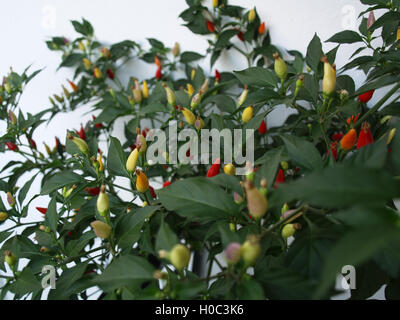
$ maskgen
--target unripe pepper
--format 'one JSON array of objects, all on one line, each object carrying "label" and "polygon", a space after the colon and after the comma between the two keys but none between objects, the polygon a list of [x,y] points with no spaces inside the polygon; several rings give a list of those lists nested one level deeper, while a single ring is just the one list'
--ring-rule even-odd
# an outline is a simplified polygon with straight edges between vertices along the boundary
[{"label": "unripe pepper", "polygon": [[10,251],[9,250],[5,250],[5,261],[11,268],[15,265],[17,261],[17,257]]},{"label": "unripe pepper", "polygon": [[17,123],[17,118],[14,112],[10,110],[9,109],[8,115],[10,123],[15,126]]},{"label": "unripe pepper", "polygon": [[340,142],[341,148],[345,150],[349,150],[352,149],[355,144],[357,140],[357,133],[355,129],[350,129],[343,137]]},{"label": "unripe pepper", "polygon": [[228,245],[225,250],[225,257],[228,264],[233,265],[239,262],[241,258],[241,244],[236,242],[233,242]]},{"label": "unripe pepper", "polygon": [[105,171],[104,170],[104,165],[103,163],[101,154],[99,154],[98,157],[99,169],[97,169],[101,172]]},{"label": "unripe pepper", "polygon": [[210,168],[207,173],[207,177],[213,177],[219,174],[220,170],[220,158],[217,158],[213,164]]},{"label": "unripe pepper", "polygon": [[375,18],[374,11],[370,11],[369,16],[367,22],[367,28],[369,29],[375,22]]},{"label": "unripe pepper", "polygon": [[362,124],[361,131],[360,131],[357,143],[357,149],[359,149],[374,142],[374,139],[370,129],[370,126],[368,122],[363,122]]},{"label": "unripe pepper", "polygon": [[15,199],[11,193],[12,192],[7,192],[7,200],[8,204],[12,207],[14,207],[16,203]]},{"label": "unripe pepper", "polygon": [[42,253],[46,253],[50,252],[50,249],[44,246],[43,245],[40,249],[41,254]]},{"label": "unripe pepper", "polygon": [[97,79],[101,79],[103,75],[102,74],[101,70],[97,67],[95,67],[93,73],[95,78]]},{"label": "unripe pepper", "polygon": [[136,103],[140,104],[142,100],[142,95],[140,85],[137,79],[134,79],[134,87],[132,89],[134,99]]},{"label": "unripe pepper", "polygon": [[253,106],[248,106],[250,107],[245,108],[242,115],[242,119],[243,123],[247,123],[252,119],[253,115]]},{"label": "unripe pepper", "polygon": [[362,103],[366,103],[371,100],[371,99],[373,95],[375,90],[371,90],[369,91],[364,93],[358,96],[358,100]]},{"label": "unripe pepper", "polygon": [[149,89],[148,84],[146,80],[144,80],[143,83],[142,90],[142,94],[144,99],[148,99],[149,97]]},{"label": "unripe pepper", "polygon": [[163,86],[165,90],[167,98],[168,104],[173,107],[176,105],[176,98],[175,94],[172,90],[172,89],[168,87],[164,82],[163,85]]},{"label": "unripe pepper", "polygon": [[248,14],[248,20],[250,23],[254,21],[256,17],[256,14],[255,9],[251,9]]},{"label": "unripe pepper", "polygon": [[146,174],[139,170],[136,170],[136,188],[139,192],[144,193],[149,189],[149,184]]},{"label": "unripe pepper", "polygon": [[265,196],[256,188],[255,187],[251,181],[246,180],[244,183],[244,187],[246,191],[246,196],[249,212],[254,218],[259,219],[263,217],[267,211],[268,207],[268,202]]},{"label": "unripe pepper", "polygon": [[263,119],[258,129],[259,134],[262,135],[266,134],[267,132],[267,126],[265,120]]},{"label": "unripe pepper", "polygon": [[188,124],[193,126],[196,120],[196,116],[190,110],[186,108],[181,108],[181,112],[182,112],[184,116],[186,121]]},{"label": "unripe pepper", "polygon": [[199,91],[201,91],[203,93],[207,92],[209,85],[209,79],[207,78],[203,83]]},{"label": "unripe pepper", "polygon": [[284,60],[280,57],[278,53],[277,52],[273,54],[274,60],[274,68],[275,72],[277,75],[282,81],[286,79],[287,75],[287,66]]},{"label": "unripe pepper", "polygon": [[187,90],[185,90],[189,97],[190,98],[192,97],[195,91],[194,87],[189,83],[187,85]]},{"label": "unripe pepper", "polygon": [[246,85],[244,86],[244,90],[241,94],[238,100],[238,105],[239,107],[244,103],[247,98],[248,94],[248,86]]},{"label": "unripe pepper", "polygon": [[5,143],[6,145],[9,150],[17,152],[19,149],[17,145],[11,142],[7,142]]},{"label": "unripe pepper", "polygon": [[136,147],[130,154],[126,162],[126,168],[128,172],[134,172],[136,168],[137,163],[139,155],[139,151]]},{"label": "unripe pepper", "polygon": [[46,214],[47,210],[47,208],[41,207],[36,207],[36,208],[40,213],[45,214]]},{"label": "unripe pepper", "polygon": [[140,135],[140,130],[141,129],[137,128],[136,146],[138,148],[139,154],[141,154],[145,153],[147,149],[147,144],[146,139],[141,133]]},{"label": "unripe pepper", "polygon": [[107,59],[109,59],[111,57],[111,53],[109,49],[105,47],[103,47],[101,51],[101,56]]},{"label": "unripe pepper", "polygon": [[182,271],[184,268],[188,266],[190,258],[190,253],[189,249],[185,246],[181,244],[176,244],[172,249],[169,255],[170,260],[171,262],[178,271]]},{"label": "unripe pepper", "polygon": [[256,236],[249,236],[247,240],[245,241],[241,247],[241,255],[243,259],[247,266],[251,266],[254,265],[259,256],[261,252],[261,247],[259,242],[259,238]]},{"label": "unripe pepper", "polygon": [[304,86],[304,76],[305,75],[301,74],[296,82],[296,87],[294,96],[297,97],[297,96],[299,92]]},{"label": "unripe pepper", "polygon": [[283,227],[282,232],[281,231],[282,236],[285,240],[292,236],[293,236],[296,231],[297,230],[301,229],[301,225],[297,223],[295,224],[287,224]]},{"label": "unripe pepper", "polygon": [[259,190],[261,194],[265,197],[266,197],[268,192],[267,185],[267,181],[264,177],[260,182],[260,188]]},{"label": "unripe pepper", "polygon": [[8,214],[4,212],[0,212],[0,222],[1,222],[5,221],[8,217]]},{"label": "unripe pepper", "polygon": [[214,33],[215,31],[215,27],[213,23],[214,22],[212,22],[208,20],[206,20],[206,24],[207,28],[210,33]]},{"label": "unripe pepper", "polygon": [[330,64],[326,55],[321,59],[324,64],[324,68],[323,87],[323,91],[324,95],[328,96],[332,94],[334,92],[336,85],[336,71],[335,67]]},{"label": "unripe pepper", "polygon": [[196,108],[201,102],[202,96],[203,93],[200,91],[194,95],[191,101],[191,104],[190,105],[192,110]]},{"label": "unripe pepper", "polygon": [[66,89],[64,85],[62,85],[62,88],[65,96],[68,100],[70,98],[70,94],[68,90]]},{"label": "unripe pepper", "polygon": [[265,33],[266,29],[265,22],[263,22],[259,25],[258,29],[258,33],[261,35],[263,35]]},{"label": "unripe pepper", "polygon": [[234,165],[232,164],[227,164],[224,166],[224,170],[225,174],[234,176],[236,174],[236,170]]},{"label": "unripe pepper", "polygon": [[9,82],[5,82],[4,84],[4,88],[8,94],[11,94],[12,92],[12,88]]},{"label": "unripe pepper", "polygon": [[81,40],[80,42],[79,40],[78,45],[79,50],[84,51],[86,50],[85,46]]},{"label": "unripe pepper", "polygon": [[390,130],[387,141],[387,145],[389,145],[394,137],[396,132],[396,128],[394,128]]},{"label": "unripe pepper", "polygon": [[193,81],[195,77],[196,73],[196,68],[192,68],[191,73],[191,80]]},{"label": "unripe pepper", "polygon": [[61,103],[64,101],[64,97],[62,96],[60,96],[56,94],[53,95],[56,100]]},{"label": "unripe pepper", "polygon": [[90,70],[91,69],[91,65],[92,65],[90,61],[91,60],[86,59],[88,58],[83,58],[83,61],[82,59],[84,66],[84,67],[86,70]]},{"label": "unripe pepper", "polygon": [[241,196],[236,192],[233,193],[234,202],[237,204],[239,204],[243,203],[243,197]]},{"label": "unripe pepper", "polygon": [[87,144],[83,139],[76,137],[69,133],[67,134],[67,138],[73,142],[79,149],[81,152],[87,155],[89,154],[89,148]]},{"label": "unripe pepper", "polygon": [[172,53],[174,57],[175,57],[179,56],[180,52],[180,47],[178,42],[175,42],[174,46],[172,50]]},{"label": "unripe pepper", "polygon": [[198,115],[196,120],[194,124],[195,128],[198,130],[200,130],[204,128],[205,124],[201,117],[199,116],[201,115]]},{"label": "unripe pepper", "polygon": [[216,8],[218,6],[219,2],[219,0],[212,0],[212,1],[213,8]]},{"label": "unripe pepper", "polygon": [[109,212],[109,199],[105,191],[106,188],[105,185],[102,185],[100,189],[100,193],[97,199],[96,206],[97,206],[97,210],[101,216],[106,217],[104,216],[108,216]]},{"label": "unripe pepper", "polygon": [[97,237],[101,238],[102,239],[106,239],[110,237],[111,233],[111,227],[107,224],[101,221],[98,220],[91,222],[91,224],[90,224]]}]

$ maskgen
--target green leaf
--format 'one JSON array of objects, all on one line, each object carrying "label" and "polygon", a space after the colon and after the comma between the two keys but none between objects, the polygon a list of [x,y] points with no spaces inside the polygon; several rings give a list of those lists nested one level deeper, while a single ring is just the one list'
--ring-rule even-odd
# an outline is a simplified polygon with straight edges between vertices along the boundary
[{"label": "green leaf", "polygon": [[263,287],[255,280],[253,279],[248,279],[250,280],[243,281],[237,285],[236,290],[236,294],[239,300],[265,300],[265,296]]},{"label": "green leaf", "polygon": [[156,241],[156,251],[163,250],[165,250],[170,251],[173,247],[175,245],[180,242],[179,241],[179,240],[175,233],[174,233],[166,222],[162,219],[160,227],[157,234]]},{"label": "green leaf", "polygon": [[158,195],[161,202],[168,210],[177,212],[181,216],[186,217],[192,221],[201,221],[205,222],[210,221],[215,221],[221,219],[229,219],[230,216],[238,215],[238,207],[234,202],[232,197],[219,188],[216,188],[214,184],[206,178],[199,177],[176,181],[167,188],[162,189],[158,191]]},{"label": "green leaf", "polygon": [[230,41],[231,38],[237,34],[240,31],[231,29],[230,30],[226,30],[222,32],[219,36],[217,41],[215,45],[215,49],[217,50],[222,49],[229,45]]},{"label": "green leaf", "polygon": [[283,147],[279,147],[268,151],[260,158],[255,161],[255,165],[262,165],[257,172],[256,177],[256,185],[264,178],[267,180],[267,184],[268,188],[272,186],[274,182],[279,166],[280,162],[290,160],[287,156],[286,151]]},{"label": "green leaf", "polygon": [[62,62],[59,67],[59,68],[64,67],[71,67],[73,66],[82,60],[84,56],[83,54],[79,54],[73,53],[69,55],[62,61]]},{"label": "green leaf", "polygon": [[129,255],[125,255],[113,261],[106,269],[103,273],[94,280],[94,283],[100,287],[107,292],[115,289],[127,286],[128,288],[131,284],[135,284],[139,281],[142,282],[146,280],[152,280],[155,269],[147,260],[141,257]]},{"label": "green leaf", "polygon": [[311,69],[316,73],[318,72],[318,67],[320,63],[320,61],[323,56],[322,45],[319,37],[318,37],[316,33],[313,38],[309,44],[307,49],[306,62]]},{"label": "green leaf", "polygon": [[25,185],[20,189],[18,196],[18,202],[19,202],[21,206],[26,197],[27,193],[30,189],[31,186],[37,175],[36,173],[27,183],[26,181]]},{"label": "green leaf", "polygon": [[232,97],[226,95],[221,94],[214,96],[213,96],[206,100],[208,101],[206,102],[215,103],[220,110],[224,112],[226,112],[230,114],[234,113],[237,107],[236,103],[233,99]]},{"label": "green leaf", "polygon": [[313,144],[301,138],[294,136],[285,135],[281,135],[284,142],[290,158],[295,163],[302,168],[308,171],[316,170],[322,168],[323,164],[322,159],[318,151]]},{"label": "green leaf", "polygon": [[280,95],[272,89],[270,88],[265,88],[260,90],[258,90],[250,93],[245,101],[242,106],[242,107],[246,107],[252,105],[254,105],[260,103],[266,104],[272,100],[273,99],[279,99]]},{"label": "green leaf", "polygon": [[47,220],[48,225],[55,234],[57,231],[57,226],[59,217],[57,211],[56,202],[56,195],[54,195],[51,200],[48,206],[48,208],[45,217],[46,222]]},{"label": "green leaf", "polygon": [[36,278],[30,268],[26,267],[25,267],[20,274],[17,279],[9,288],[10,291],[16,294],[21,296],[27,294],[32,293],[34,294],[42,289],[41,283]]},{"label": "green leaf", "polygon": [[187,52],[183,52],[180,57],[180,61],[183,63],[187,63],[199,60],[200,59],[204,58],[204,56],[196,52],[186,51]]},{"label": "green leaf", "polygon": [[120,141],[116,138],[111,136],[110,139],[110,146],[108,151],[107,166],[108,169],[111,174],[119,176],[129,176],[128,172],[126,170],[126,155],[122,148]]},{"label": "green leaf", "polygon": [[265,87],[269,86],[270,87],[275,87],[278,81],[277,76],[269,70],[261,67],[253,67],[240,71],[234,71],[237,78],[245,85],[252,86]]},{"label": "green leaf", "polygon": [[82,178],[81,176],[71,171],[64,171],[60,173],[57,173],[47,180],[42,187],[41,194],[43,195],[51,193],[67,185],[71,185],[79,182],[83,179]]},{"label": "green leaf", "polygon": [[343,43],[347,43],[347,44],[359,42],[362,42],[363,40],[362,38],[357,32],[349,30],[347,30],[337,33],[325,42]]}]

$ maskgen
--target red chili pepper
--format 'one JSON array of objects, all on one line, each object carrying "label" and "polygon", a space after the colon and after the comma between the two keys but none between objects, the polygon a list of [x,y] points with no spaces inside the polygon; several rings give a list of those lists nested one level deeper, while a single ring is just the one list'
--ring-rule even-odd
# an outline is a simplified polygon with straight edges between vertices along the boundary
[{"label": "red chili pepper", "polygon": [[359,116],[360,116],[360,112],[357,116],[355,115],[353,115],[346,120],[346,121],[349,126],[352,122],[354,125],[357,121]]},{"label": "red chili pepper", "polygon": [[214,33],[215,31],[215,27],[213,23],[211,21],[207,20],[206,21],[207,28],[210,33]]},{"label": "red chili pepper", "polygon": [[190,152],[190,148],[188,148],[186,152],[186,157],[189,158],[191,154]]},{"label": "red chili pepper", "polygon": [[244,42],[245,41],[243,32],[241,30],[237,35],[237,36],[240,40]]},{"label": "red chili pepper", "polygon": [[259,134],[263,135],[267,132],[267,128],[265,120],[262,120],[262,121],[258,129]]},{"label": "red chili pepper", "polygon": [[360,102],[365,103],[366,103],[371,100],[371,99],[373,95],[375,90],[371,90],[371,91],[366,92],[360,95],[359,96],[358,98]]},{"label": "red chili pepper", "polygon": [[266,29],[265,24],[265,22],[263,22],[259,25],[258,32],[260,35],[264,34]]},{"label": "red chili pepper", "polygon": [[210,168],[207,173],[207,177],[213,177],[219,174],[220,170],[220,158],[217,158],[214,163]]},{"label": "red chili pepper", "polygon": [[111,79],[113,80],[115,76],[113,71],[111,69],[107,69],[106,72],[107,76]]},{"label": "red chili pepper", "polygon": [[47,208],[41,207],[36,207],[36,208],[40,213],[45,214],[46,214],[47,210]]},{"label": "red chili pepper", "polygon": [[76,132],[82,140],[86,140],[86,136],[85,131],[82,125],[81,126],[80,131],[76,131]]},{"label": "red chili pepper", "polygon": [[159,66],[156,72],[155,77],[159,80],[161,80],[163,76],[162,73],[162,68],[163,67]]},{"label": "red chili pepper", "polygon": [[[102,123],[97,123],[96,122],[95,127],[100,129],[104,127],[103,126]],[[96,118],[93,114],[92,117],[92,118],[94,122]]]},{"label": "red chili pepper", "polygon": [[361,131],[360,131],[357,143],[357,149],[359,149],[374,142],[374,139],[370,129],[370,126],[368,122],[363,122],[362,125]]},{"label": "red chili pepper", "polygon": [[33,139],[29,138],[28,141],[32,149],[33,149],[37,150],[37,146],[35,141]]},{"label": "red chili pepper", "polygon": [[149,186],[149,189],[151,194],[154,199],[158,197],[157,196],[153,187],[151,186]]},{"label": "red chili pepper", "polygon": [[71,237],[73,235],[73,231],[71,229],[67,234],[68,237]]},{"label": "red chili pepper", "polygon": [[285,182],[285,178],[284,171],[281,169],[279,169],[276,179],[273,186],[275,190],[278,186],[278,184],[284,183]]},{"label": "red chili pepper", "polygon": [[218,80],[218,83],[221,79],[221,76],[218,70],[216,68],[215,73],[215,78],[217,82]]},{"label": "red chili pepper", "polygon": [[136,148],[136,144],[134,144],[130,145],[131,152],[132,151]]},{"label": "red chili pepper", "polygon": [[341,132],[337,132],[339,133],[336,133],[332,135],[332,139],[335,141],[340,141],[344,135],[345,134]]},{"label": "red chili pepper", "polygon": [[335,161],[337,160],[337,155],[338,157],[337,150],[338,143],[335,141],[330,144],[330,151],[329,149],[327,153],[328,157],[330,152],[331,153]]},{"label": "red chili pepper", "polygon": [[154,61],[156,65],[157,65],[160,69],[162,65],[160,60],[159,60],[158,56],[155,55],[154,57]]},{"label": "red chili pepper", "polygon": [[164,181],[163,188],[164,188],[170,185],[171,185],[172,182],[170,181],[166,181],[165,183]]},{"label": "red chili pepper", "polygon": [[98,187],[94,187],[90,188],[88,187],[84,189],[86,192],[93,196],[95,196],[99,195],[100,191],[100,188]]},{"label": "red chili pepper", "polygon": [[12,151],[18,151],[18,146],[15,144],[11,142],[7,142],[5,143],[8,149]]}]

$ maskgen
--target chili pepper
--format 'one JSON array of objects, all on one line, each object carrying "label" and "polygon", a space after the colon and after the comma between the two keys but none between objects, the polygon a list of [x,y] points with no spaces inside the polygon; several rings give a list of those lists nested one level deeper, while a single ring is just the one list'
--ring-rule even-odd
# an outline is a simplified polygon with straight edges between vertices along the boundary
[{"label": "chili pepper", "polygon": [[273,54],[274,62],[274,68],[275,72],[277,75],[281,80],[285,80],[287,76],[287,66],[284,60],[280,57],[278,53],[277,52]]},{"label": "chili pepper", "polygon": [[149,97],[149,88],[147,83],[145,79],[143,82],[142,89],[142,95],[144,99],[148,99]]},{"label": "chili pepper", "polygon": [[304,86],[304,75],[302,74],[300,75],[299,76],[297,82],[296,80],[296,85],[294,97],[295,96],[296,98],[299,92]]},{"label": "chili pepper", "polygon": [[162,64],[160,60],[156,54],[154,57],[154,61],[157,66],[161,68],[162,66]]},{"label": "chili pepper", "polygon": [[236,204],[240,204],[243,203],[243,197],[236,192],[234,192],[233,195],[234,201]]},{"label": "chili pepper", "polygon": [[139,192],[144,193],[149,189],[149,183],[146,175],[141,171],[137,169],[136,172],[136,188]]},{"label": "chili pepper", "polygon": [[193,126],[196,120],[196,118],[194,114],[189,109],[180,107],[182,108],[180,109],[184,116],[186,121],[188,124]]},{"label": "chili pepper", "polygon": [[238,35],[237,33],[237,36],[240,40],[244,42],[245,40],[244,35],[242,31],[239,31]]},{"label": "chili pepper", "polygon": [[253,106],[248,106],[250,107],[245,108],[242,114],[242,119],[243,123],[247,123],[252,119],[253,115]]},{"label": "chili pepper", "polygon": [[256,17],[256,14],[255,9],[251,9],[248,14],[248,20],[250,23],[254,21]]},{"label": "chili pepper", "polygon": [[369,29],[375,22],[375,18],[374,11],[370,11],[367,22],[367,28]]},{"label": "chili pepper", "polygon": [[91,69],[91,65],[92,65],[91,61],[86,58],[82,58],[84,59],[82,60],[84,65],[84,67],[86,70],[90,70]]},{"label": "chili pepper", "polygon": [[360,114],[360,113],[356,116],[357,115],[353,115],[346,120],[346,121],[349,126],[352,122],[354,125],[357,121]]},{"label": "chili pepper", "polygon": [[79,149],[81,152],[87,155],[89,154],[89,148],[87,144],[83,139],[76,137],[69,133],[67,134],[67,138],[73,142]]},{"label": "chili pepper", "polygon": [[106,188],[105,185],[102,185],[100,189],[100,192],[96,202],[97,210],[101,216],[105,217],[106,216],[109,214],[109,208],[110,210],[109,204],[109,200],[108,196],[105,191]]},{"label": "chili pepper", "polygon": [[142,154],[146,152],[147,148],[146,138],[141,134],[140,135],[140,130],[141,129],[137,128],[136,146],[138,148],[139,152],[139,154]]},{"label": "chili pepper", "polygon": [[281,169],[279,169],[277,176],[274,183],[274,188],[275,190],[278,186],[280,184],[285,182],[285,178],[284,171]]},{"label": "chili pepper", "polygon": [[153,198],[153,199],[157,198],[157,196],[153,187],[151,186],[149,186],[149,190],[151,195]]},{"label": "chili pepper", "polygon": [[110,78],[112,81],[115,77],[114,72],[109,68],[106,70],[106,73],[109,79]]},{"label": "chili pepper", "polygon": [[187,267],[189,263],[190,257],[190,253],[189,249],[185,246],[181,244],[176,244],[172,249],[169,255],[169,259],[176,269],[180,271]]},{"label": "chili pepper", "polygon": [[73,82],[69,80],[68,81],[68,82],[70,85],[73,91],[76,92],[79,90],[77,85]]},{"label": "chili pepper", "polygon": [[214,22],[212,22],[208,20],[206,20],[206,24],[207,28],[210,33],[214,33],[215,31],[215,27],[213,23]]},{"label": "chili pepper", "polygon": [[46,214],[47,210],[47,208],[41,207],[36,207],[36,208],[40,213],[45,214]]},{"label": "chili pepper", "polygon": [[266,29],[265,22],[263,22],[259,25],[258,29],[258,33],[261,35],[263,35],[265,33]]},{"label": "chili pepper", "polygon": [[85,131],[82,125],[82,123],[79,131],[76,131],[76,132],[82,140],[86,140],[86,136]]},{"label": "chili pepper", "polygon": [[[96,123],[93,125],[97,128],[102,129],[103,127],[102,123]],[[93,122],[94,120],[95,122],[96,118],[93,114],[92,116]]]},{"label": "chili pepper", "polygon": [[163,76],[162,72],[162,68],[161,66],[157,68],[156,73],[155,75],[156,79],[161,80]]},{"label": "chili pepper", "polygon": [[352,149],[357,140],[357,133],[355,129],[351,129],[346,133],[340,141],[341,148],[345,150],[349,150]]},{"label": "chili pepper", "polygon": [[11,142],[7,142],[5,143],[6,145],[9,150],[17,152],[19,149],[17,145]]},{"label": "chili pepper", "polygon": [[202,94],[204,94],[200,91],[194,95],[191,101],[191,105],[190,105],[192,110],[196,108],[201,102],[202,98]]},{"label": "chili pepper", "polygon": [[195,77],[196,73],[196,68],[192,68],[191,73],[191,80],[193,81]]},{"label": "chili pepper", "polygon": [[109,59],[111,57],[111,53],[109,49],[105,47],[103,47],[101,51],[101,56],[107,59]]},{"label": "chili pepper", "polygon": [[366,103],[371,100],[371,99],[373,95],[375,90],[371,90],[369,91],[364,93],[358,96],[358,100],[362,103]]},{"label": "chili pepper", "polygon": [[189,83],[187,85],[187,90],[185,90],[189,97],[190,98],[191,98],[195,91],[194,87]]},{"label": "chili pepper", "polygon": [[338,157],[337,150],[337,145],[338,145],[337,141],[333,141],[335,142],[331,142],[330,146],[330,150],[328,150],[328,155],[330,151],[330,153],[331,153],[335,161],[336,159],[337,161],[337,155]]},{"label": "chili pepper", "polygon": [[199,91],[200,92],[204,93],[203,94],[207,92],[209,85],[209,79],[207,78],[203,83]]},{"label": "chili pepper", "polygon": [[176,105],[176,98],[175,94],[171,88],[169,87],[168,87],[164,82],[162,86],[164,87],[166,93],[168,104],[173,107]]},{"label": "chili pepper", "polygon": [[265,120],[263,119],[258,129],[259,134],[262,135],[266,134],[267,132],[267,126]]},{"label": "chili pepper", "polygon": [[241,258],[241,244],[240,244],[236,242],[232,242],[226,247],[225,252],[225,257],[228,264],[233,265],[239,262]]},{"label": "chili pepper", "polygon": [[250,266],[254,265],[259,256],[261,252],[261,248],[259,239],[258,237],[254,235],[250,235],[241,247],[241,255],[246,265],[246,266]]},{"label": "chili pepper", "polygon": [[10,110],[9,109],[8,115],[10,123],[15,126],[17,123],[17,118],[14,112]]},{"label": "chili pepper", "polygon": [[134,99],[136,103],[140,104],[142,101],[142,94],[141,90],[140,85],[137,79],[135,77],[134,82],[134,87],[132,89]]},{"label": "chili pepper", "polygon": [[91,196],[95,196],[99,195],[100,191],[100,188],[98,187],[88,187],[84,189],[85,191],[86,192],[90,194]]},{"label": "chili pepper", "polygon": [[207,173],[207,177],[213,177],[219,174],[220,170],[220,158],[217,158],[213,164],[210,168]]},{"label": "chili pepper", "polygon": [[297,223],[295,224],[287,224],[283,227],[282,232],[281,231],[282,236],[285,240],[292,236],[293,236],[296,231],[297,230],[301,229],[301,225]]},{"label": "chili pepper", "polygon": [[68,100],[70,98],[70,94],[68,90],[66,89],[64,85],[62,85],[62,88],[65,96]]},{"label": "chili pepper", "polygon": [[8,214],[4,212],[0,212],[0,222],[1,222],[5,221],[8,217]]},{"label": "chili pepper", "polygon": [[167,186],[171,185],[172,182],[171,181],[167,181],[163,183],[163,188],[167,187]]},{"label": "chili pepper", "polygon": [[196,120],[194,124],[195,128],[198,130],[200,130],[204,128],[205,124],[201,117],[199,116],[201,115],[198,115]]},{"label": "chili pepper", "polygon": [[244,182],[244,186],[246,193],[247,204],[248,206],[249,212],[254,218],[259,219],[263,217],[267,211],[268,207],[268,202],[266,198],[254,185],[251,181],[247,180]]},{"label": "chili pepper", "polygon": [[212,0],[212,2],[213,8],[214,8],[218,7],[219,1],[220,0]]},{"label": "chili pepper", "polygon": [[330,64],[326,55],[321,60],[324,64],[324,68],[323,87],[323,91],[324,95],[329,96],[334,92],[336,85],[336,71],[335,66]]},{"label": "chili pepper", "polygon": [[136,168],[137,163],[139,155],[139,151],[136,147],[130,154],[126,162],[126,168],[128,172],[134,172]]},{"label": "chili pepper", "polygon": [[82,41],[79,41],[78,43],[78,47],[81,51],[85,51],[86,50],[85,46]]},{"label": "chili pepper", "polygon": [[341,132],[337,132],[339,133],[336,133],[332,135],[332,139],[335,141],[337,141],[341,140],[341,139],[344,135],[345,134]]},{"label": "chili pepper", "polygon": [[175,42],[174,46],[172,50],[172,53],[174,57],[175,57],[179,56],[180,52],[180,47],[178,42]]},{"label": "chili pepper", "polygon": [[94,68],[94,73],[93,73],[95,78],[97,79],[101,79],[103,75],[102,74],[101,70],[97,67]]},{"label": "chili pepper", "polygon": [[15,265],[17,261],[17,257],[10,251],[9,250],[5,250],[5,261],[12,269],[14,265]]},{"label": "chili pepper", "polygon": [[389,133],[387,141],[387,145],[389,145],[393,139],[395,135],[396,131],[396,128],[392,128]]},{"label": "chili pepper", "polygon": [[111,233],[111,227],[107,224],[101,221],[98,220],[91,222],[91,224],[90,224],[96,236],[102,239],[106,239],[110,237]]},{"label": "chili pepper", "polygon": [[104,170],[104,167],[101,154],[99,154],[98,157],[99,169],[97,169],[101,172],[105,171]]},{"label": "chili pepper", "polygon": [[229,163],[224,166],[224,170],[225,174],[234,176],[236,173],[236,169],[234,165]]},{"label": "chili pepper", "polygon": [[370,126],[368,122],[363,122],[362,124],[361,131],[360,131],[357,143],[357,149],[359,149],[374,142],[374,139],[370,129]]}]

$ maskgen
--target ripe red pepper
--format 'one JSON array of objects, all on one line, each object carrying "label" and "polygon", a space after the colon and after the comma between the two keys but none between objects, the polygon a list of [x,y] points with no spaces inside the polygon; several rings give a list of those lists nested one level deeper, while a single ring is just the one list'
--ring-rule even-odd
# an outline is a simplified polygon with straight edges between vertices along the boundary
[{"label": "ripe red pepper", "polygon": [[12,151],[18,151],[18,146],[15,144],[11,142],[7,142],[5,143],[8,149]]},{"label": "ripe red pepper", "polygon": [[332,139],[335,141],[340,141],[344,135],[345,134],[341,132],[337,132],[339,133],[336,133],[332,135]]},{"label": "ripe red pepper", "polygon": [[207,177],[213,177],[219,174],[220,170],[220,158],[217,158],[213,165],[210,168],[207,173]]},{"label": "ripe red pepper", "polygon": [[346,121],[349,126],[352,122],[354,125],[357,121],[359,116],[360,116],[360,112],[358,115],[353,115],[346,120],[348,121]]},{"label": "ripe red pepper", "polygon": [[90,188],[88,187],[84,189],[86,192],[93,196],[95,196],[99,195],[100,191],[100,188],[98,187],[94,187]]},{"label": "ripe red pepper", "polygon": [[375,90],[371,90],[371,91],[366,92],[360,95],[359,96],[358,98],[361,103],[366,103],[371,100],[371,99],[373,95]]},{"label": "ripe red pepper", "polygon": [[215,31],[215,27],[213,23],[211,21],[207,20],[206,21],[207,28],[210,33],[214,33]]},{"label": "ripe red pepper", "polygon": [[149,186],[150,193],[154,199],[158,197],[157,196],[153,187],[151,186]]},{"label": "ripe red pepper", "polygon": [[237,35],[237,36],[240,40],[244,42],[245,41],[243,32],[241,30]]},{"label": "ripe red pepper", "polygon": [[258,129],[259,134],[263,135],[266,134],[267,130],[267,126],[265,120],[262,120],[262,121]]},{"label": "ripe red pepper", "polygon": [[266,29],[265,22],[263,22],[259,25],[258,32],[261,36],[262,35],[264,34]]},{"label": "ripe red pepper", "polygon": [[330,152],[331,153],[335,161],[337,160],[337,155],[338,157],[337,150],[338,143],[335,141],[330,144],[330,150],[328,150],[328,156]]},{"label": "ripe red pepper", "polygon": [[359,149],[374,142],[374,139],[370,129],[370,126],[368,122],[363,122],[362,125],[361,131],[360,131],[357,143],[357,149]]},{"label": "ripe red pepper", "polygon": [[115,76],[113,71],[112,70],[108,68],[106,71],[107,76],[111,79],[113,80]]},{"label": "ripe red pepper", "polygon": [[156,72],[155,77],[159,80],[161,80],[163,76],[162,72],[162,68],[163,67],[159,66]]},{"label": "ripe red pepper", "polygon": [[273,186],[275,190],[278,186],[278,184],[284,183],[285,181],[285,177],[283,169],[279,169],[278,173]]},{"label": "ripe red pepper", "polygon": [[45,214],[46,214],[47,210],[47,208],[41,207],[36,207],[36,208],[40,213]]},{"label": "ripe red pepper", "polygon": [[37,146],[35,141],[33,139],[29,138],[28,141],[32,149],[33,149],[37,150]]},{"label": "ripe red pepper", "polygon": [[[101,123],[97,123],[96,122],[95,127],[100,129],[104,127],[103,126]],[[93,114],[92,117],[92,118],[94,122],[96,118]]]},{"label": "ripe red pepper", "polygon": [[163,188],[167,187],[167,186],[171,185],[172,182],[171,181],[167,181],[163,183]]},{"label": "ripe red pepper", "polygon": [[218,83],[221,79],[221,76],[218,70],[216,68],[215,73],[215,79]]},{"label": "ripe red pepper", "polygon": [[82,140],[86,140],[86,136],[85,131],[82,125],[81,126],[80,131],[76,131],[76,132]]}]

